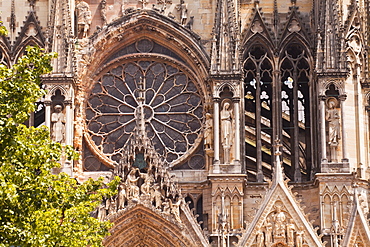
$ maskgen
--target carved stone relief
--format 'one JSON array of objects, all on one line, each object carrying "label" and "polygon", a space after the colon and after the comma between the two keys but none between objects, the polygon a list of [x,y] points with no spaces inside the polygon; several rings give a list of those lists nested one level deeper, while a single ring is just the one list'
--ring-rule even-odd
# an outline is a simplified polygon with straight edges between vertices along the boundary
[{"label": "carved stone relief", "polygon": [[77,18],[78,32],[78,36],[80,39],[83,38],[87,38],[89,29],[91,24],[92,18],[90,8],[88,4],[85,1],[81,0],[80,0],[76,6],[77,12]]}]

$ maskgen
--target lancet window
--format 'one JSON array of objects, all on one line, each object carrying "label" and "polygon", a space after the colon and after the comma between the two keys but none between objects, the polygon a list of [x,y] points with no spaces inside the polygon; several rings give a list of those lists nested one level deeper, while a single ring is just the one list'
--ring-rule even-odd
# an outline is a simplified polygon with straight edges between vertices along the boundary
[{"label": "lancet window", "polygon": [[245,113],[245,142],[246,167],[250,180],[262,182],[266,177],[270,177],[273,162],[272,155],[274,151],[272,145],[274,138],[279,137],[283,142],[283,159],[286,173],[291,180],[300,181],[309,177],[309,169],[311,157],[310,128],[310,103],[309,99],[310,91],[309,83],[310,79],[310,68],[307,53],[300,43],[291,43],[287,47],[279,58],[275,57],[268,49],[259,44],[252,46],[244,53],[244,91]]}]

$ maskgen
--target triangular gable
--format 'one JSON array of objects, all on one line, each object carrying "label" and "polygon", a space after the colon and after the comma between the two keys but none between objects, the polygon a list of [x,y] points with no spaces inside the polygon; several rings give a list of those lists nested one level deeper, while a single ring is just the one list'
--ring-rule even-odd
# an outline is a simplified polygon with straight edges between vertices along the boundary
[{"label": "triangular gable", "polygon": [[18,57],[20,52],[28,45],[37,45],[41,47],[45,47],[45,38],[42,32],[42,29],[36,15],[34,11],[30,11],[28,16],[27,17],[23,27],[22,27],[18,37],[17,38],[14,45],[14,52],[13,50],[14,57]]},{"label": "triangular gable", "polygon": [[277,152],[276,158],[276,162],[274,170],[273,179],[261,206],[252,222],[248,227],[246,232],[242,237],[239,243],[239,246],[264,246],[259,244],[263,242],[268,246],[286,246],[284,245],[293,246],[308,246],[312,247],[317,246],[323,246],[323,244],[297,201],[288,185],[288,180],[284,179],[280,158],[280,152]]},{"label": "triangular gable", "polygon": [[308,41],[310,36],[309,36],[305,27],[304,23],[301,19],[298,12],[297,7],[292,7],[292,10],[290,15],[286,23],[285,24],[284,31],[282,32],[281,39],[280,39],[282,44],[286,43],[292,36],[297,36],[303,41],[307,44],[312,43]]},{"label": "triangular gable", "polygon": [[360,205],[357,190],[355,187],[354,192],[354,202],[352,210],[345,235],[343,241],[342,246],[356,246],[363,247],[367,246],[366,243],[370,243],[370,229],[365,215]]},{"label": "triangular gable", "polygon": [[254,11],[254,17],[250,20],[249,25],[243,33],[243,44],[248,43],[246,42],[252,39],[252,38],[256,38],[260,37],[260,38],[264,39],[267,44],[268,45],[272,46],[273,42],[272,38],[271,37],[271,30],[268,29],[265,22],[262,17],[261,13],[258,8],[258,6],[257,6],[253,9]]}]

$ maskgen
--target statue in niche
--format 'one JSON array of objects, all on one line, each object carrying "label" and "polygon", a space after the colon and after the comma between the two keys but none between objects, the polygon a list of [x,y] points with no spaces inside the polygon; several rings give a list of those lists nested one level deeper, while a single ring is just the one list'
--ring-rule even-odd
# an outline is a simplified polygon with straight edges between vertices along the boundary
[{"label": "statue in niche", "polygon": [[62,112],[62,106],[60,105],[55,105],[54,107],[54,111],[51,116],[52,129],[51,133],[52,132],[51,136],[53,141],[61,143],[65,142],[65,122],[66,124],[65,116]]},{"label": "statue in niche", "polygon": [[138,168],[132,169],[127,176],[126,184],[127,192],[127,198],[133,200],[131,201],[137,202],[139,198],[140,190],[139,192],[139,187],[137,186],[137,182],[139,179],[139,177],[136,177],[136,171],[138,171]]},{"label": "statue in niche", "polygon": [[109,200],[108,215],[114,214],[116,211],[116,201],[113,197],[107,200],[108,202]]},{"label": "statue in niche", "polygon": [[294,244],[294,238],[295,226],[293,220],[294,219],[290,219],[289,223],[287,225],[287,241],[288,245],[293,246]]},{"label": "statue in niche", "polygon": [[118,209],[120,210],[124,209],[126,201],[126,195],[127,197],[126,192],[125,186],[122,182],[119,187],[118,200]]},{"label": "statue in niche", "polygon": [[271,221],[272,220],[268,217],[266,220],[266,222],[264,226],[265,228],[265,242],[267,246],[270,246],[272,242],[272,235],[273,227]]},{"label": "statue in niche", "polygon": [[212,148],[213,136],[213,119],[211,114],[210,113],[206,113],[205,129],[204,136],[204,144],[206,149],[210,149]]},{"label": "statue in niche", "polygon": [[285,239],[285,225],[286,217],[285,213],[281,210],[281,206],[276,206],[276,212],[274,216],[274,237],[277,239]]},{"label": "statue in niche", "polygon": [[224,152],[224,163],[228,164],[230,161],[230,150],[232,143],[232,132],[233,134],[232,125],[233,115],[230,103],[229,102],[225,102],[222,109],[220,114],[221,120],[221,142]]},{"label": "statue in niche", "polygon": [[185,26],[187,20],[188,12],[187,8],[187,4],[185,4],[184,0],[180,0],[180,4],[177,5],[176,8],[180,13],[180,24],[184,26]]},{"label": "statue in niche", "polygon": [[264,235],[262,231],[260,230],[262,229],[258,229],[257,231],[256,242],[257,242],[256,247],[262,247],[266,246],[264,244]]},{"label": "statue in niche", "polygon": [[91,12],[89,6],[85,1],[81,0],[79,0],[77,6],[76,5],[77,13],[77,17],[78,33],[78,37],[81,38],[87,38],[87,34],[91,24],[92,19]]},{"label": "statue in niche", "polygon": [[326,119],[328,123],[329,131],[329,133],[328,144],[332,146],[336,146],[338,145],[338,141],[340,138],[340,118],[338,110],[336,108],[337,104],[337,100],[332,97],[327,100],[326,105],[327,103]]}]

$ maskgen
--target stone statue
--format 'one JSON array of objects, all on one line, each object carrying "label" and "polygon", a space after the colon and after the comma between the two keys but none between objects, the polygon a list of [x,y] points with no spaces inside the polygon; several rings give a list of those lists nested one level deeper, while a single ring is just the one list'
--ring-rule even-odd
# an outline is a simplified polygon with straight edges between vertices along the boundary
[{"label": "stone statue", "polygon": [[148,170],[148,173],[140,173],[140,177],[144,179],[144,183],[141,186],[141,192],[145,195],[149,195],[151,190],[152,183],[154,182],[154,179],[151,174],[150,175]]},{"label": "stone statue", "polygon": [[256,239],[256,247],[264,247],[264,235],[262,231],[260,230],[262,229],[258,229]]},{"label": "stone statue", "polygon": [[289,223],[287,225],[287,241],[288,245],[293,246],[294,244],[294,238],[295,226],[293,220],[294,219],[290,219]]},{"label": "stone statue", "polygon": [[106,214],[106,207],[104,203],[105,202],[101,203],[98,207],[98,214],[97,216],[98,220],[103,221],[105,220]]},{"label": "stone statue", "polygon": [[85,1],[81,0],[77,5],[76,7],[77,11],[77,17],[78,33],[78,37],[81,38],[87,38],[87,34],[91,24],[92,19],[91,12],[89,6]]},{"label": "stone statue", "polygon": [[220,116],[221,114],[221,138],[222,138],[221,142],[224,152],[224,163],[229,163],[230,161],[230,148],[232,144],[232,132],[233,134],[232,125],[233,116],[232,111],[229,102],[225,102],[222,110]]},{"label": "stone statue", "polygon": [[281,211],[281,206],[277,206],[276,208],[276,212],[274,216],[275,220],[274,228],[275,226],[274,233],[275,237],[279,239],[285,239],[285,225],[286,217],[285,213]]},{"label": "stone statue", "polygon": [[137,202],[139,198],[140,190],[139,192],[139,187],[137,186],[137,182],[139,179],[139,177],[136,177],[136,171],[138,171],[138,170],[136,167],[134,170],[133,168],[127,176],[127,181],[126,179],[127,186],[126,184],[127,192],[127,198]]},{"label": "stone statue", "polygon": [[267,246],[270,246],[272,243],[272,235],[273,227],[271,221],[272,220],[268,217],[266,220],[266,222],[264,226],[265,228],[265,242]]},{"label": "stone statue", "polygon": [[108,215],[114,214],[115,213],[117,208],[116,209],[117,204],[116,206],[116,201],[113,197],[107,200],[108,202],[109,200]]},{"label": "stone statue", "polygon": [[170,202],[169,204],[168,199],[165,200],[167,201],[162,202],[163,208],[163,213],[168,214],[170,214],[171,209],[170,206]]},{"label": "stone statue", "polygon": [[338,110],[336,109],[337,101],[335,98],[329,98],[327,101],[327,108],[328,108],[326,112],[326,119],[328,123],[329,129],[329,135],[328,144],[331,145],[337,145],[340,138],[340,118]]},{"label": "stone statue", "polygon": [[126,197],[127,197],[125,188],[125,184],[121,183],[119,187],[118,200],[118,209],[120,210],[124,209],[126,201]]},{"label": "stone statue", "polygon": [[160,193],[160,188],[157,183],[156,185],[155,183],[154,188],[153,196],[154,200],[155,206],[158,210],[161,207],[162,203],[162,196],[163,198],[161,191]]},{"label": "stone statue", "polygon": [[304,232],[301,230],[300,230],[296,232],[296,247],[302,247],[303,245],[303,236]]},{"label": "stone statue", "polygon": [[180,24],[184,26],[186,23],[188,14],[187,5],[188,4],[185,4],[184,0],[180,0],[180,4],[177,5],[176,8],[180,13]]},{"label": "stone statue", "polygon": [[182,202],[182,201],[180,198],[176,203],[172,203],[171,199],[170,202],[171,206],[171,210],[174,215],[175,219],[179,222],[181,222],[180,213],[180,208],[179,208]]},{"label": "stone statue", "polygon": [[212,115],[210,113],[206,113],[205,129],[204,136],[204,144],[206,149],[210,149],[212,148],[213,134],[213,122]]},{"label": "stone statue", "polygon": [[65,140],[65,125],[66,119],[65,121],[65,116],[62,112],[62,106],[60,105],[55,105],[54,110],[54,114],[53,112],[51,116],[52,128],[52,140],[56,142],[63,143]]},{"label": "stone statue", "polygon": [[106,11],[107,13],[106,4],[106,0],[101,0],[100,6],[101,8],[100,12],[103,23],[103,26],[106,26],[107,24],[107,20]]}]

